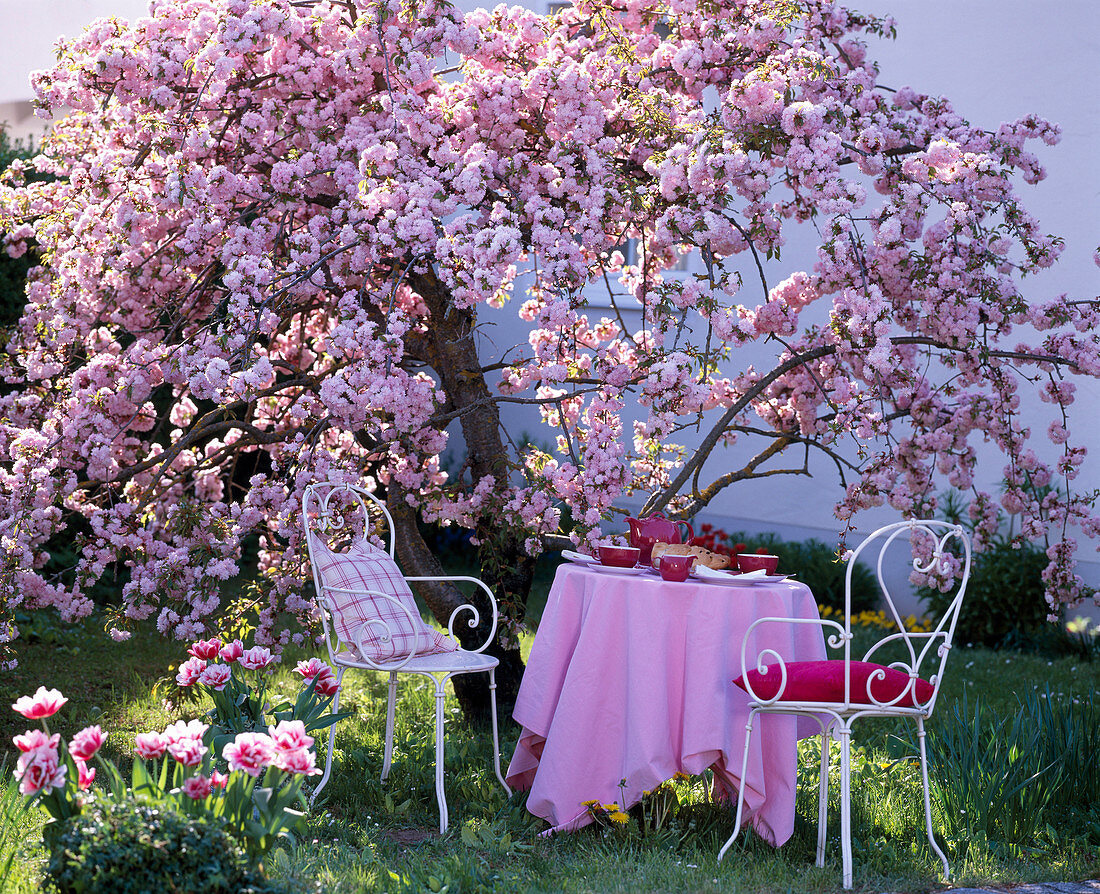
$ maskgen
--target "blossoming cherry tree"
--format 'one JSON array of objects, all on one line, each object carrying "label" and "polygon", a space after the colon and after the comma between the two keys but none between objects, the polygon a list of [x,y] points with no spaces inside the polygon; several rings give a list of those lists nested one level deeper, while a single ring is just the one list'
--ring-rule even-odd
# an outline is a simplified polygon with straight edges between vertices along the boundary
[{"label": "blossoming cherry tree", "polygon": [[[224,607],[220,587],[239,570],[240,542],[258,533],[261,567],[252,593],[265,643],[301,637],[284,619],[310,620],[296,507],[309,481],[374,479],[386,493],[409,574],[438,572],[417,522],[464,526],[473,532],[482,576],[503,605],[501,696],[507,700],[522,669],[515,640],[537,553],[561,538],[565,510],[573,543],[592,542],[633,494],[647,494],[645,508],[691,518],[740,481],[785,472],[840,470],[839,520],[884,503],[905,514],[931,515],[944,485],[968,491],[977,547],[991,538],[1001,508],[1047,548],[1046,584],[1053,609],[1089,595],[1074,568],[1076,537],[1100,533],[1090,495],[1074,488],[1086,451],[1068,432],[1075,377],[1100,373],[1094,299],[1026,295],[1022,278],[1055,262],[1061,247],[1018,202],[1016,182],[1043,179],[1032,144],[1057,142],[1058,128],[1032,115],[990,130],[967,123],[945,99],[882,85],[864,39],[891,26],[824,0],[769,5],[741,0],[581,0],[549,17],[515,6],[461,13],[440,0],[331,3],[278,0],[155,0],[145,18],[100,20],[61,48],[61,63],[34,80],[43,109],[67,109],[33,164],[17,165],[0,188],[0,212],[8,253],[36,252],[25,314],[7,345],[0,445],[4,601],[80,617],[92,610],[87,588],[117,562],[128,570],[119,625],[147,617],[182,639],[203,635]],[[73,579],[43,577],[47,541],[64,529],[76,535],[81,555]],[[819,234],[815,261],[773,276],[788,234],[801,225]],[[508,405],[536,405],[546,426],[545,447],[508,429]],[[1005,491],[998,497],[975,484],[980,446],[1001,451]],[[486,321],[511,307],[527,331],[517,345]],[[1045,402],[1044,423],[1024,424],[1017,409],[1025,392]],[[462,597],[442,586],[424,593],[439,618]],[[685,254],[697,259],[697,274],[670,275]],[[457,468],[442,459],[461,434]],[[606,313],[587,304],[602,289]]]}]

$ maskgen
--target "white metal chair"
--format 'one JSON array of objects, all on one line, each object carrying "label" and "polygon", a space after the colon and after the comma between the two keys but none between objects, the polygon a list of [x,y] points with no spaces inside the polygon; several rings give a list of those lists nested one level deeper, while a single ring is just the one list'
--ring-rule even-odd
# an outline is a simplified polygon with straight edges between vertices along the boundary
[{"label": "white metal chair", "polygon": [[[407,602],[384,590],[334,586],[325,580],[324,557],[346,556],[350,550],[375,548],[370,542],[373,516],[383,528],[389,559],[394,560],[394,523],[384,504],[368,491],[348,484],[327,482],[308,485],[303,494],[303,521],[325,641],[330,660],[337,669],[338,686],[348,668],[381,671],[389,674],[384,756],[380,779],[385,782],[391,766],[398,673],[415,674],[431,678],[435,688],[435,785],[440,817],[440,834],[447,832],[448,812],[444,784],[444,688],[447,680],[455,675],[484,672],[489,674],[494,768],[498,780],[511,795],[501,771],[496,704],[495,670],[499,660],[483,653],[495,634],[498,618],[496,601],[487,584],[475,578],[463,576],[403,577],[394,565],[393,572],[406,582],[429,581],[469,582],[482,591],[492,611],[491,625],[483,643],[475,650],[459,648],[454,629],[461,613],[469,613],[469,627],[477,627],[482,619],[477,607],[468,603],[456,608],[449,619],[447,635],[430,633],[438,641],[447,643],[454,651],[432,652],[420,646],[388,659],[371,658],[369,646],[398,641],[398,628],[407,625],[429,631],[417,612],[409,589]],[[340,600],[365,597],[383,609],[378,615],[363,619],[357,630],[341,637],[334,619]],[[335,731],[331,726],[324,772],[310,799],[311,805],[330,778]],[[336,693],[331,710],[338,712],[340,691]]]},{"label": "white metal chair", "polygon": [[[735,683],[747,691],[751,707],[746,733],[741,779],[745,778],[754,719],[763,712],[812,716],[821,727],[821,762],[818,798],[818,829],[816,866],[823,867],[826,836],[830,735],[839,740],[841,768],[841,840],[844,889],[852,888],[850,738],[853,722],[864,717],[906,717],[916,722],[920,754],[927,839],[942,862],[945,880],[949,879],[949,862],[933,837],[924,725],[936,702],[970,570],[970,541],[963,527],[938,520],[910,520],[885,526],[868,537],[848,558],[843,624],[831,619],[810,620],[767,617],[756,620],[746,633],[741,652],[742,675]],[[928,632],[908,632],[883,576],[885,554],[895,542],[903,546],[917,573],[939,572],[945,580],[952,580],[955,592],[943,616]],[[851,579],[854,565],[865,552],[870,556],[877,547],[875,567],[887,614],[896,628],[873,645],[858,662],[852,659]],[[842,652],[843,656],[822,662],[798,662],[795,656],[783,656],[772,650],[763,650],[750,660],[745,651],[756,625],[801,623],[818,624],[827,632],[828,649]],[[720,861],[741,830],[744,796],[739,790],[734,831],[717,856]]]}]

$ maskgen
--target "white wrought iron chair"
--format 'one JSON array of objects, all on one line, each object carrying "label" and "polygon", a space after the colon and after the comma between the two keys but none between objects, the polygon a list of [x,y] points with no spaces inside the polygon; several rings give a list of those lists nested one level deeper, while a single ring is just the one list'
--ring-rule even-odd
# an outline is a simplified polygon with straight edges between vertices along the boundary
[{"label": "white wrought iron chair", "polygon": [[[903,717],[915,720],[919,745],[927,838],[942,862],[945,881],[950,879],[948,860],[933,836],[924,724],[934,709],[970,571],[970,541],[963,527],[938,520],[911,520],[884,526],[869,536],[848,558],[843,624],[827,618],[815,620],[766,617],[755,621],[746,633],[741,652],[742,675],[735,683],[747,691],[751,706],[746,732],[741,778],[745,778],[754,719],[763,712],[812,716],[822,728],[816,866],[823,867],[826,840],[830,735],[839,740],[841,768],[841,845],[844,889],[852,888],[850,738],[853,722],[865,717]],[[953,582],[954,593],[941,618],[930,630],[918,633],[907,630],[883,576],[886,551],[900,541],[917,572],[939,571]],[[851,593],[852,571],[860,557],[878,550],[875,568],[889,618],[897,628],[874,644],[858,662],[851,655],[852,630]],[[795,656],[784,656],[766,649],[751,659],[745,653],[756,626],[770,623],[791,624],[801,623],[818,624],[827,632],[828,647],[844,656],[821,662],[798,662]],[[717,855],[720,861],[741,830],[744,796],[739,790],[734,831]]]},{"label": "white wrought iron chair", "polygon": [[[495,669],[500,661],[483,653],[495,634],[498,618],[496,601],[487,584],[475,578],[463,576],[403,577],[394,565],[394,573],[406,582],[427,581],[468,582],[481,590],[492,611],[491,625],[483,643],[475,650],[459,648],[455,630],[460,614],[468,612],[471,629],[481,624],[479,608],[467,602],[451,612],[447,634],[432,633],[437,640],[451,642],[456,650],[437,653],[415,647],[390,659],[371,658],[368,643],[387,644],[397,640],[399,626],[428,629],[415,609],[410,590],[406,603],[383,589],[338,587],[325,580],[323,557],[346,556],[349,551],[370,543],[373,516],[384,530],[389,559],[394,560],[394,523],[384,504],[368,491],[348,484],[327,482],[308,485],[303,494],[303,524],[314,580],[316,598],[330,660],[337,670],[337,686],[349,668],[379,671],[389,674],[385,742],[381,781],[387,780],[391,765],[398,675],[404,673],[429,677],[435,685],[435,785],[440,817],[440,834],[447,832],[448,814],[444,783],[444,705],[446,681],[454,675],[485,672],[489,675],[494,771],[510,797],[511,792],[501,772],[496,702]],[[334,618],[340,600],[369,598],[384,610],[378,616],[362,618],[356,633],[340,637]],[[311,805],[330,779],[335,731],[335,724],[330,729],[324,772],[311,797]],[[339,710],[339,688],[332,703],[333,714]]]}]

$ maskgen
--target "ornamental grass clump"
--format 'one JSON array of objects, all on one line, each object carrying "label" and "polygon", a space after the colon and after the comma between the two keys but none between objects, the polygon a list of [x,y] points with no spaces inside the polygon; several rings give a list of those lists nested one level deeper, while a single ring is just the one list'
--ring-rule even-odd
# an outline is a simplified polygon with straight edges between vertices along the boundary
[{"label": "ornamental grass clump", "polygon": [[1100,844],[1100,781],[1094,767],[1095,754],[1100,753],[1100,707],[1092,697],[1060,700],[1048,693],[1027,693],[1015,714],[1000,714],[977,702],[971,712],[965,696],[928,729],[927,742],[930,780],[937,791],[945,830],[960,848],[975,840],[986,840],[1011,851],[1033,846],[1041,835],[1052,833],[1051,818],[1061,816],[1072,828],[1090,828],[1094,843]]}]

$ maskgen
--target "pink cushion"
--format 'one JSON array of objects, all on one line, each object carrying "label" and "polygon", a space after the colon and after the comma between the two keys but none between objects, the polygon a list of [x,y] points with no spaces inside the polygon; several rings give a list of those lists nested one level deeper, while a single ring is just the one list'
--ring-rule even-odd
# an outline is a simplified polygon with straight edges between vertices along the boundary
[{"label": "pink cushion", "polygon": [[[934,687],[924,679],[916,678],[910,690],[910,675],[899,670],[868,662],[851,661],[849,703],[865,705],[884,703],[907,707],[916,707],[927,703],[933,695]],[[787,663],[787,682],[779,701],[788,702],[844,702],[845,661],[841,660],[824,660]],[[747,672],[748,680],[756,697],[766,701],[773,700],[779,691],[781,680],[779,664],[767,665],[764,673],[754,670]],[[742,676],[732,681],[744,690],[749,691]],[[869,697],[868,685],[871,675],[880,670],[884,675],[871,681]]]},{"label": "pink cushion", "polygon": [[[392,601],[370,593],[345,593],[328,590],[326,594],[336,634],[343,644],[354,651],[360,642],[366,657],[376,661],[387,661],[404,658],[414,650],[417,656],[457,650],[457,644],[422,621],[411,590],[400,570],[389,554],[367,543],[358,542],[345,553],[335,553],[315,543],[317,568],[323,587],[362,591],[366,590],[379,591],[393,597],[412,612],[412,619]],[[371,619],[379,619],[388,624],[390,639],[385,641],[386,629],[379,624],[366,624]]]}]

